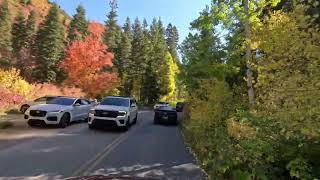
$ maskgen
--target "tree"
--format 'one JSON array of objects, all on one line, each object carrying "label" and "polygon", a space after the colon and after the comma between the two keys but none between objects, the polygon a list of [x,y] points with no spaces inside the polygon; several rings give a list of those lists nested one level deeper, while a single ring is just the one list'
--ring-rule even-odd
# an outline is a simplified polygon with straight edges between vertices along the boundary
[{"label": "tree", "polygon": [[[67,75],[67,82],[80,88],[87,93],[88,97],[96,97],[100,95],[108,92],[117,87],[118,81],[117,74],[112,72],[105,72],[104,70],[105,68],[110,69],[113,65],[112,61],[113,57],[113,54],[107,51],[107,47],[103,42],[101,37],[102,33],[89,31],[91,32],[85,39],[81,40],[76,40],[67,48],[66,56],[60,64],[60,68],[64,70]],[[89,29],[96,30],[98,26],[95,24],[92,25],[96,27],[91,29],[89,24]]]},{"label": "tree", "polygon": [[9,59],[11,52],[11,24],[9,8],[7,0],[3,0],[1,5],[0,6],[0,35],[1,33],[0,40],[0,58],[1,64],[8,64],[10,63]]},{"label": "tree", "polygon": [[123,27],[123,31],[121,39],[119,59],[121,66],[118,72],[119,72],[119,76],[122,81],[122,85],[121,94],[128,96],[132,95],[131,94],[133,82],[132,74],[133,69],[131,68],[133,64],[132,61],[132,44],[133,37],[132,32],[130,19],[128,17]]},{"label": "tree", "polygon": [[177,75],[179,72],[179,70],[176,61],[175,61],[170,53],[171,52],[167,52],[166,57],[166,63],[168,67],[168,68],[163,70],[163,76],[166,80],[167,78],[168,83],[167,88],[168,86],[167,94],[162,96],[161,98],[164,102],[165,101],[171,102],[176,100],[177,86]]},{"label": "tree", "polygon": [[117,73],[122,74],[121,69],[122,65],[118,58],[119,56],[120,47],[119,45],[121,41],[121,29],[119,25],[118,27],[117,20],[117,4],[117,0],[111,0],[110,3],[110,7],[111,9],[107,16],[107,19],[105,23],[105,28],[106,30],[103,37],[104,42],[107,46],[108,47],[108,51],[113,53],[114,55],[114,59],[113,64],[114,62],[114,66],[119,72]]},{"label": "tree", "polygon": [[179,58],[177,50],[179,38],[179,36],[177,28],[170,23],[169,23],[166,29],[166,42],[168,46],[168,49],[173,58],[176,62],[179,62]]},{"label": "tree", "polygon": [[43,24],[41,24],[37,33],[35,43],[36,65],[36,69],[34,75],[41,82],[45,82],[56,81],[58,70],[57,65],[63,55],[64,51],[64,31],[62,23],[59,19],[59,15],[58,13],[59,9],[57,5],[53,3],[53,5],[50,9],[48,14]]},{"label": "tree", "polygon": [[15,19],[15,21],[12,26],[12,48],[15,55],[19,55],[18,54],[22,48],[26,46],[27,38],[26,20],[23,13],[20,11]]},{"label": "tree", "polygon": [[31,46],[33,42],[34,38],[34,34],[36,26],[36,13],[33,9],[33,11],[31,11],[29,16],[28,17],[26,24],[26,40],[25,47],[27,48],[31,48]]},{"label": "tree", "polygon": [[105,23],[106,30],[104,36],[104,42],[108,45],[109,51],[115,53],[117,52],[120,38],[121,28],[119,27],[117,23],[117,19],[116,19],[118,15],[117,14],[117,1],[115,0],[111,0],[110,2],[110,6],[111,10],[107,16],[107,19]]},{"label": "tree", "polygon": [[87,35],[88,23],[85,16],[85,10],[83,6],[81,5],[79,5],[76,10],[76,14],[73,17],[70,23],[70,25],[68,34],[68,38],[69,42],[73,42],[71,41],[82,39]]},{"label": "tree", "polygon": [[165,30],[164,30],[162,21],[159,19],[160,20],[153,19],[153,20],[152,24],[150,28],[151,30],[150,35],[151,33],[151,40],[153,44],[152,49],[151,58],[152,56],[152,63],[155,67],[158,81],[157,79],[158,86],[160,91],[159,91],[157,96],[159,97],[168,93],[168,79],[164,78],[162,74],[165,69],[168,69],[168,65],[166,62],[167,46],[165,40],[165,35],[164,37]]}]

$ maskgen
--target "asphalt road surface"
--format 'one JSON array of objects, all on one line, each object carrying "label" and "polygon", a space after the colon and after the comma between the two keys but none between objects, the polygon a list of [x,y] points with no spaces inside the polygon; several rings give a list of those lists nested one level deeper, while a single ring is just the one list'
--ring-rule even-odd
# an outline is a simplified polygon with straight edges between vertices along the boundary
[{"label": "asphalt road surface", "polygon": [[[196,163],[193,157],[188,151],[183,142],[179,128],[176,126],[153,125],[153,112],[149,111],[139,111],[138,123],[127,132],[104,130],[89,130],[86,123],[76,124],[72,125],[65,129],[48,129],[50,133],[43,135],[34,137],[9,146],[1,147],[0,141],[0,179],[30,179],[34,180],[41,179],[62,179],[73,177],[100,174],[98,175],[117,176],[144,177],[157,179],[198,180],[204,179],[203,173]],[[33,133],[37,135],[37,131],[45,131],[46,129],[35,129]]]}]

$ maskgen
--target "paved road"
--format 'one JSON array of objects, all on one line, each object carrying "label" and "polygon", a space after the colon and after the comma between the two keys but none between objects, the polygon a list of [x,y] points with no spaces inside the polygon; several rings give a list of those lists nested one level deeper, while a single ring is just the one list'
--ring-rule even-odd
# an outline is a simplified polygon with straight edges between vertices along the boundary
[{"label": "paved road", "polygon": [[[127,175],[141,177],[149,177],[162,179],[193,180],[204,179],[201,171],[195,164],[194,158],[186,149],[184,144],[178,127],[174,126],[170,126],[152,125],[153,113],[149,111],[141,111],[139,115],[138,123],[127,132],[89,130],[86,124],[76,124],[64,129],[47,129],[51,132],[43,136],[36,136],[25,141],[2,148],[0,143],[0,179],[62,179],[70,177],[99,174],[111,176]],[[34,129],[35,134],[39,131],[43,132],[46,129]]]}]

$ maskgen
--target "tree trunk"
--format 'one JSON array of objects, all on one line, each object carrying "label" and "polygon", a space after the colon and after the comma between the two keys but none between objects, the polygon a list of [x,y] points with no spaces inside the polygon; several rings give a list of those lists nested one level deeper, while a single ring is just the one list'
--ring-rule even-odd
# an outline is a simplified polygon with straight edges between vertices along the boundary
[{"label": "tree trunk", "polygon": [[247,70],[246,74],[247,76],[247,80],[248,94],[250,106],[253,107],[255,103],[255,96],[253,86],[253,76],[252,69],[250,63],[252,56],[251,51],[250,38],[251,40],[250,22],[249,4],[249,0],[244,0],[244,10],[246,18],[245,19],[245,28],[246,46],[246,62]]}]

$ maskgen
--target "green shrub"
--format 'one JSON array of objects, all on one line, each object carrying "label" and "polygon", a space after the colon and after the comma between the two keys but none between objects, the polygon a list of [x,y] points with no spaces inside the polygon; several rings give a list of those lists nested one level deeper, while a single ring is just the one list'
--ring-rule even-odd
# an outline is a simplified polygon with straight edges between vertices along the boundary
[{"label": "green shrub", "polygon": [[6,121],[0,121],[0,129],[5,129],[13,126],[12,122]]}]

